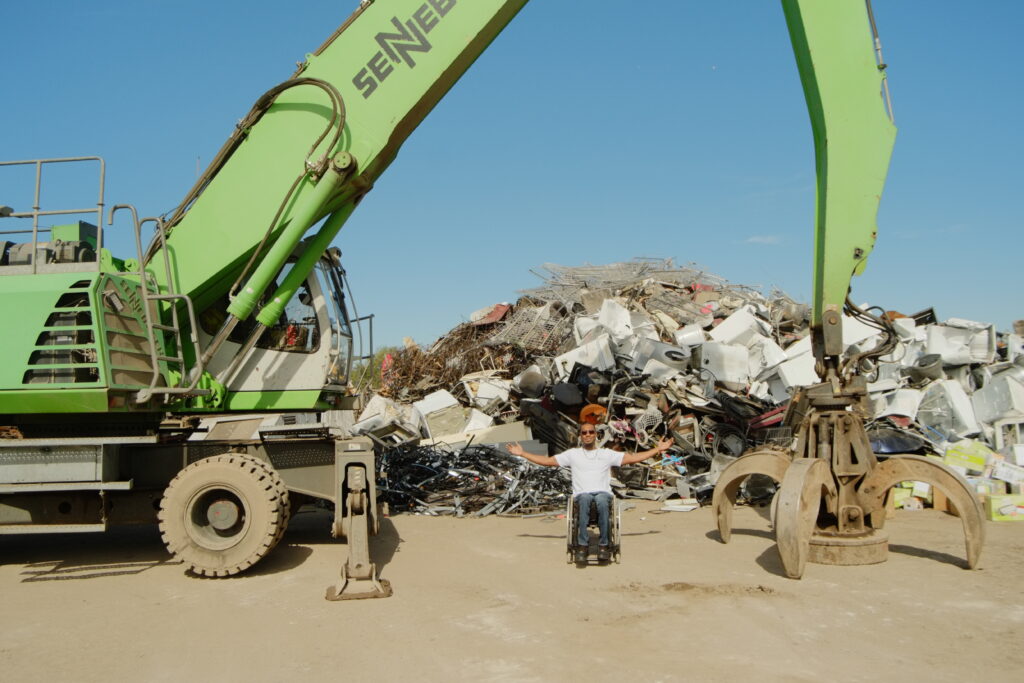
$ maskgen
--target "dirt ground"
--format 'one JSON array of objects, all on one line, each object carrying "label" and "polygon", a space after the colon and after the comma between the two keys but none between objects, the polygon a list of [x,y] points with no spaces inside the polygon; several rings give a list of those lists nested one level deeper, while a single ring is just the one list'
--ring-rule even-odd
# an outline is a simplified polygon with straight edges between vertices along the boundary
[{"label": "dirt ground", "polygon": [[784,578],[764,509],[737,508],[732,543],[719,543],[710,510],[658,513],[656,503],[642,501],[623,514],[622,564],[581,568],[565,563],[564,520],[552,518],[454,519],[401,515],[386,519],[372,546],[373,557],[395,589],[391,599],[328,603],[322,598],[344,558],[344,547],[329,537],[324,512],[299,513],[276,551],[247,575],[229,579],[197,579],[167,557],[155,528],[122,529],[106,535],[0,536],[0,589],[2,596],[0,679],[7,681],[178,681],[182,680],[285,681],[316,677],[400,680],[563,681],[567,680],[856,681],[1020,681],[1024,675],[1024,523],[989,523],[979,570],[965,570],[962,532],[958,518],[932,511],[901,511],[889,522],[890,554],[885,564],[856,567],[809,565],[802,581]]}]

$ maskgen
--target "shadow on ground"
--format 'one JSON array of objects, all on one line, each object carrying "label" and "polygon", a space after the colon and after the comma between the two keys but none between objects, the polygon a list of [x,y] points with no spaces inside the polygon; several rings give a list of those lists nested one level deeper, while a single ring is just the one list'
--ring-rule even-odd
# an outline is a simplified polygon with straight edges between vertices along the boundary
[{"label": "shadow on ground", "polygon": [[[291,518],[288,529],[277,548],[251,570],[239,576],[263,576],[291,570],[301,565],[313,554],[313,546],[337,546],[330,553],[335,554],[339,571],[349,557],[349,550],[346,542],[332,537],[333,512],[324,510],[301,511]],[[369,538],[370,559],[376,566],[378,573],[391,561],[401,541],[397,530],[390,518],[380,519],[379,532]]]},{"label": "shadow on ground", "polygon": [[[0,536],[0,565],[23,565],[21,583],[50,581],[82,580],[138,574],[160,566],[182,564],[167,552],[156,525],[115,527],[103,533],[89,534],[44,534]],[[315,545],[336,545],[339,571],[348,557],[348,544],[331,536],[332,511],[302,511],[291,518],[288,529],[276,548],[249,570],[228,578],[234,580],[275,574],[293,569],[304,563],[312,555]],[[401,541],[396,528],[389,518],[382,518],[378,535],[369,537],[370,555],[379,570],[391,561]],[[209,578],[195,576],[183,569],[183,573],[198,579]]]},{"label": "shadow on ground", "polygon": [[942,552],[929,550],[907,545],[903,545],[889,544],[889,552],[895,553],[928,559],[957,566],[965,569],[969,568],[966,559],[957,556]]},{"label": "shadow on ground", "polygon": [[180,564],[166,552],[156,525],[116,527],[102,534],[69,534],[17,535],[0,537],[0,562],[7,565],[24,565],[21,571],[22,583],[68,580],[81,580],[138,574],[162,565]]}]

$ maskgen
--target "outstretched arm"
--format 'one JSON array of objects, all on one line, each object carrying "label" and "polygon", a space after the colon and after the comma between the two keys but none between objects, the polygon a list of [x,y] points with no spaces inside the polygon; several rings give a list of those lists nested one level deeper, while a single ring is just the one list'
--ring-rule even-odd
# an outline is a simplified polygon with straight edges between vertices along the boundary
[{"label": "outstretched arm", "polygon": [[634,464],[642,461],[654,455],[662,453],[669,449],[673,444],[672,439],[666,438],[662,438],[656,446],[645,451],[637,452],[629,452],[623,455],[622,465]]},{"label": "outstretched arm", "polygon": [[522,457],[536,464],[544,466],[558,466],[557,460],[552,456],[546,456],[538,455],[526,452],[518,442],[507,445],[507,449],[510,454],[517,456]]}]

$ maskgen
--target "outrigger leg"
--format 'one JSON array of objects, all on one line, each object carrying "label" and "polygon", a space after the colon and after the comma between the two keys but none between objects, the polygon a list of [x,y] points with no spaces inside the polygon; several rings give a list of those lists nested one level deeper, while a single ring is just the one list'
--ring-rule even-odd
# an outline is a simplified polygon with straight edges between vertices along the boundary
[{"label": "outrigger leg", "polygon": [[364,462],[345,465],[340,491],[345,492],[343,513],[339,525],[336,511],[335,534],[347,536],[348,557],[341,570],[340,580],[333,586],[328,587],[325,598],[331,601],[390,597],[393,592],[389,581],[378,579],[375,565],[369,559],[369,538],[371,526],[374,522],[372,515],[372,497],[368,492],[366,469]]}]

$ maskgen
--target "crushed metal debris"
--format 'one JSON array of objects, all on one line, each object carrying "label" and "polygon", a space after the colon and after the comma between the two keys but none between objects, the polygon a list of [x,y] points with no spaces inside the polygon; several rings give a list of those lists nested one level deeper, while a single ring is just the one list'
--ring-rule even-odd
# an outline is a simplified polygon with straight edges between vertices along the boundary
[{"label": "crushed metal debris", "polygon": [[397,446],[383,451],[378,461],[378,496],[395,512],[415,512],[429,515],[484,516],[491,514],[529,514],[564,507],[572,485],[568,474],[559,468],[538,468],[490,446],[470,446],[456,450],[443,446]]},{"label": "crushed metal debris", "polygon": [[[534,466],[503,451],[503,444],[533,440],[551,455],[574,445],[580,422],[597,424],[600,445],[621,450],[645,450],[666,435],[675,443],[662,457],[617,471],[617,495],[658,500],[676,496],[708,504],[719,473],[729,462],[752,448],[789,448],[800,414],[799,389],[819,382],[809,340],[809,307],[776,290],[764,295],[757,287],[733,284],[695,265],[677,266],[671,260],[645,259],[602,266],[542,266],[542,286],[521,292],[520,300],[482,309],[426,349],[411,345],[395,354],[382,372],[382,387],[359,416],[352,433],[369,435],[378,444],[382,494],[393,510],[455,515],[528,514],[563,509],[569,487],[564,472]],[[884,313],[899,335],[892,351],[869,371],[870,404],[863,405],[873,449],[881,456],[910,452],[939,458],[962,473],[982,495],[1019,495],[1024,475],[1024,321],[1011,333],[997,333],[993,325],[957,319],[941,322],[931,309],[909,316],[891,311]],[[848,315],[843,322],[848,355],[877,346],[880,329]],[[940,498],[909,481],[895,502],[906,507],[942,506]],[[741,488],[740,501],[765,503],[775,492],[774,481],[752,476]]]}]

